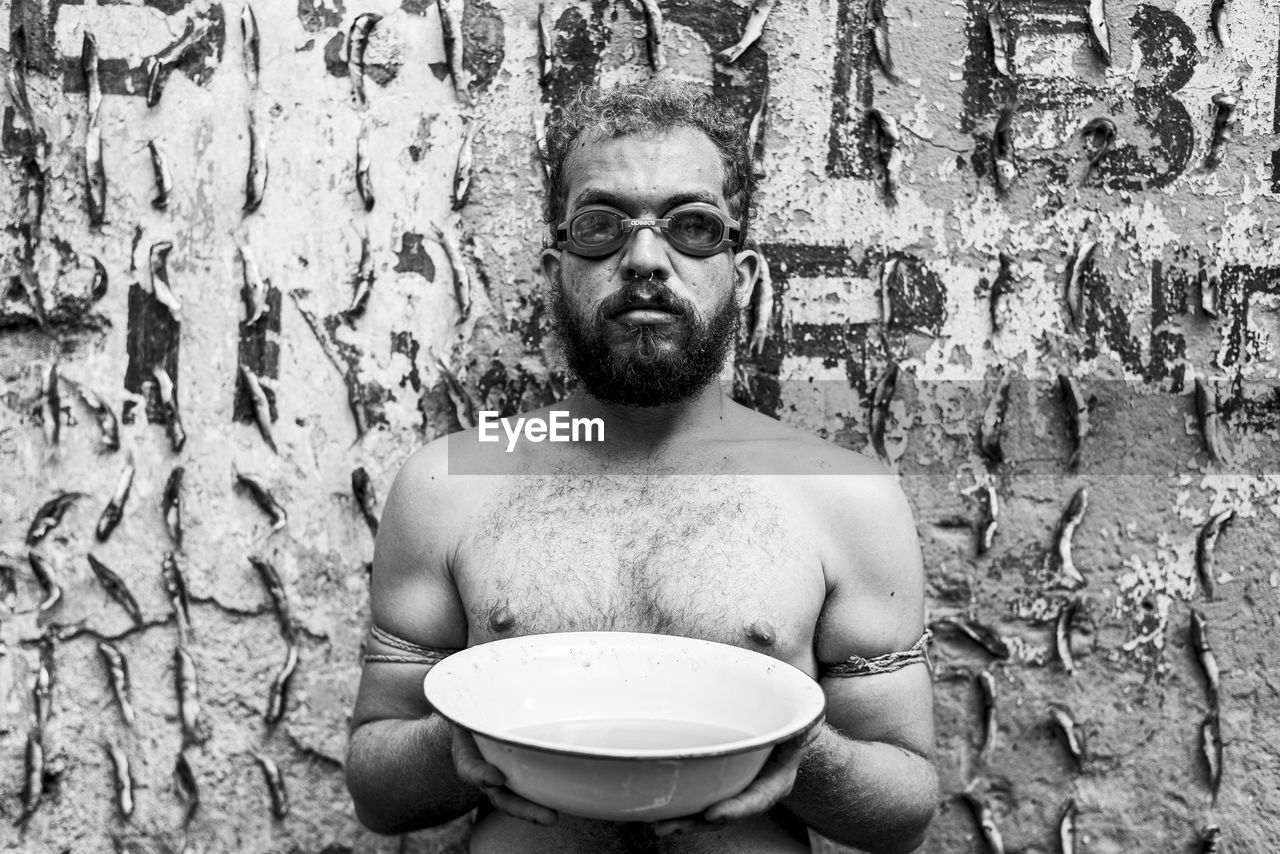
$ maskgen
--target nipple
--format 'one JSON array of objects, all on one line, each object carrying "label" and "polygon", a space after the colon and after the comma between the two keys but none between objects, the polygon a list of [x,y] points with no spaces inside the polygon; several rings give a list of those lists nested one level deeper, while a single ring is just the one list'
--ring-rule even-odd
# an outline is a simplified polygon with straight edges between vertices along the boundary
[{"label": "nipple", "polygon": [[488,621],[489,627],[492,632],[497,635],[506,634],[512,631],[515,626],[515,616],[507,606],[503,605],[491,609],[489,614]]},{"label": "nipple", "polygon": [[777,642],[777,633],[775,628],[770,622],[763,620],[758,620],[747,627],[746,632],[749,639],[754,643],[763,647],[771,647]]}]

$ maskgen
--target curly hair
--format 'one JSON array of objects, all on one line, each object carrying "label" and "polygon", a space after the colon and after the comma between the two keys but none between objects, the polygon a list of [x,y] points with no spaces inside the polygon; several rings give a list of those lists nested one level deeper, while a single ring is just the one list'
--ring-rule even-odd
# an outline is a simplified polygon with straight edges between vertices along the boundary
[{"label": "curly hair", "polygon": [[583,86],[569,103],[552,111],[544,143],[537,154],[546,167],[550,185],[543,207],[543,216],[554,240],[554,228],[564,219],[568,188],[564,169],[569,153],[594,139],[613,138],[634,134],[662,132],[686,126],[704,133],[717,149],[723,169],[723,192],[731,215],[740,222],[744,242],[753,214],[754,179],[745,122],[714,100],[708,88],[689,82],[652,78],[642,82],[614,86],[607,89],[596,86]]}]

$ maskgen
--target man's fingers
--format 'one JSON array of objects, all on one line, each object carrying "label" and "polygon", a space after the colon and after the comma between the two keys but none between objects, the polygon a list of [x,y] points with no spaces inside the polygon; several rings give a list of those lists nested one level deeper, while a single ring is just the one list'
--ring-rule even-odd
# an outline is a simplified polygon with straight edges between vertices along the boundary
[{"label": "man's fingers", "polygon": [[776,746],[770,758],[770,764],[775,763],[782,765],[798,768],[812,741],[790,740]]},{"label": "man's fingers", "polygon": [[533,823],[545,826],[555,825],[558,821],[558,814],[554,811],[527,800],[505,788],[484,786],[483,790],[497,809],[514,817]]},{"label": "man's fingers", "polygon": [[485,762],[471,734],[464,730],[455,727],[452,742],[452,754],[457,774],[462,781],[477,787],[500,787],[506,785],[505,777],[499,769]]},{"label": "man's fingers", "polygon": [[778,746],[772,753],[759,774],[746,789],[735,796],[712,806],[704,814],[704,819],[712,824],[739,820],[754,815],[762,814],[791,792],[804,750],[803,743],[793,746]]},{"label": "man's fingers", "polygon": [[[653,830],[657,836],[718,830],[726,823],[765,813],[775,804],[791,792],[799,766],[811,740],[801,737],[777,745],[754,781],[735,796],[712,806],[700,817],[676,819],[656,823]],[[454,727],[452,750],[455,767],[460,779],[483,790],[496,808],[514,817],[544,826],[550,826],[558,823],[558,813],[519,796],[505,788],[506,780],[501,771],[484,760],[470,732]]]},{"label": "man's fingers", "polygon": [[763,814],[774,804],[788,793],[791,787],[789,783],[771,778],[758,778],[742,792],[735,796],[712,806],[704,814],[706,821],[713,823],[720,823],[738,821],[751,816]]},{"label": "man's fingers", "polygon": [[459,779],[482,790],[497,809],[519,819],[546,826],[558,823],[558,814],[554,811],[523,798],[506,788],[506,779],[501,770],[485,761],[471,733],[454,726],[451,747],[452,756]]}]

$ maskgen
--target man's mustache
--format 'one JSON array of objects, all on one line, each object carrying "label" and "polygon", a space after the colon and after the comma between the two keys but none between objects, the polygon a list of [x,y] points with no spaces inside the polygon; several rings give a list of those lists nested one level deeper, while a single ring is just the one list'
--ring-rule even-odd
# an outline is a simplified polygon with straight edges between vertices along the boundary
[{"label": "man's mustache", "polygon": [[602,300],[596,310],[596,318],[601,321],[611,319],[627,311],[638,309],[657,309],[682,317],[696,317],[696,310],[690,302],[678,296],[661,281],[655,281],[628,279],[621,289]]}]

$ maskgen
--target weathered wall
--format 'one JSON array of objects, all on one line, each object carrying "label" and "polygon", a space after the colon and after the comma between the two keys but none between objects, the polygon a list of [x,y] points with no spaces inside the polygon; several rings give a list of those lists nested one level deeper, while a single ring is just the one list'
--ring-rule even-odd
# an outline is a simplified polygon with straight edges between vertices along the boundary
[{"label": "weathered wall", "polygon": [[[174,550],[190,589],[192,628],[184,643],[199,671],[204,739],[185,748],[202,796],[187,838],[201,851],[456,850],[463,827],[382,841],[357,827],[341,779],[346,722],[356,686],[372,540],[351,489],[351,471],[363,466],[380,495],[409,450],[459,424],[443,365],[478,406],[511,409],[548,402],[562,392],[534,276],[542,179],[530,150],[541,115],[576,84],[649,75],[638,3],[548,1],[556,58],[539,85],[536,4],[501,0],[462,2],[466,104],[454,93],[434,1],[256,3],[262,66],[256,94],[243,61],[239,1],[8,2],[0,45],[28,94],[29,116],[11,91],[4,97],[0,323],[0,546],[0,846],[12,851],[105,851],[114,836],[150,851],[181,845],[184,808],[170,780],[183,739],[173,668],[180,632],[161,579],[164,553]],[[855,449],[883,447],[914,503],[930,575],[930,618],[967,617],[1000,632],[1012,653],[1001,661],[942,624],[934,644],[943,802],[927,851],[985,850],[962,792],[969,785],[988,805],[1010,851],[1056,852],[1060,808],[1075,797],[1082,851],[1192,851],[1201,826],[1219,823],[1228,851],[1273,851],[1279,831],[1277,688],[1268,673],[1280,634],[1280,391],[1280,240],[1280,0],[1226,1],[1216,39],[1207,2],[1110,0],[1111,66],[1093,48],[1085,0],[1004,0],[1009,75],[997,73],[985,1],[885,0],[895,80],[883,72],[863,2],[779,0],[760,41],[731,65],[714,54],[739,38],[746,4],[665,1],[667,73],[707,81],[748,120],[766,101],[758,238],[773,271],[771,336],[759,354],[740,347],[732,380],[737,398]],[[41,635],[51,638],[56,677],[42,743],[56,781],[21,836],[24,749],[36,723]],[[1198,739],[1210,703],[1188,631],[1191,608],[1203,613],[1221,670],[1222,789],[1214,805]],[[98,116],[107,184],[104,223],[91,227],[84,180],[89,111],[79,56],[85,28],[97,37],[103,98]],[[120,419],[121,450],[99,452],[95,418],[64,383],[57,448],[46,439],[40,387],[50,365],[98,393]],[[250,554],[272,562],[291,602],[299,661],[279,723],[266,723],[269,686],[286,659],[286,641]],[[1048,558],[1059,518],[1080,486],[1089,502],[1072,542],[1086,585],[1072,590]],[[123,726],[96,646],[112,637],[131,667],[137,728]],[[1067,372],[1094,403],[1077,469],[1056,376]],[[1197,576],[1196,537],[1210,516],[1235,509],[1216,546],[1217,599],[1209,601]],[[105,740],[119,744],[132,760],[138,807],[128,823],[116,816]],[[366,50],[365,104],[354,99],[344,42],[359,13],[381,13]],[[1002,376],[1010,378],[1001,463],[979,454],[978,428]],[[1197,378],[1218,390],[1224,460],[1210,461],[1191,392]],[[900,183],[891,205],[869,109],[898,122]],[[266,316],[250,325],[242,298],[241,245],[248,245],[269,285]],[[85,492],[53,532],[29,550],[24,540],[39,507],[61,490]],[[270,171],[260,208],[245,212],[252,104]],[[104,592],[84,557],[91,551],[124,579],[141,606],[139,627]],[[1089,739],[1080,771],[1050,725],[1049,703],[1068,704]],[[450,186],[467,121],[474,123],[474,179],[466,205],[453,211]],[[160,361],[174,381],[186,442],[175,452],[151,370]],[[289,513],[280,532],[235,482],[235,471],[256,473]],[[93,531],[127,463],[137,469],[119,527],[102,543]],[[1018,175],[1002,194],[993,179],[998,119],[1015,94],[1008,134]],[[263,377],[278,454],[259,435],[239,367]],[[255,752],[279,762],[293,803],[287,818],[275,821]],[[988,671],[997,690],[998,738],[982,757],[977,674]],[[182,548],[172,542],[161,511],[165,482],[184,467]],[[178,317],[156,299],[149,270],[152,247],[165,240]],[[474,292],[465,318],[436,225],[459,246]],[[147,57],[173,58],[189,21],[192,47],[174,60],[157,104],[148,107]],[[980,486],[999,496],[998,534],[984,555],[976,549]],[[873,441],[873,391],[893,364],[899,369],[882,442]],[[43,613],[28,550],[50,561],[63,601]],[[1115,142],[1093,165],[1081,127],[1098,116],[1114,121]],[[364,125],[376,204],[367,211],[356,189],[356,147]],[[171,202],[160,210],[147,141],[163,149],[172,178]],[[1057,615],[1074,602],[1072,676],[1055,650]],[[374,282],[363,314],[348,319],[366,238]],[[1215,154],[1212,96],[1235,96],[1236,117]],[[95,257],[109,277],[105,293],[93,291]]]}]

